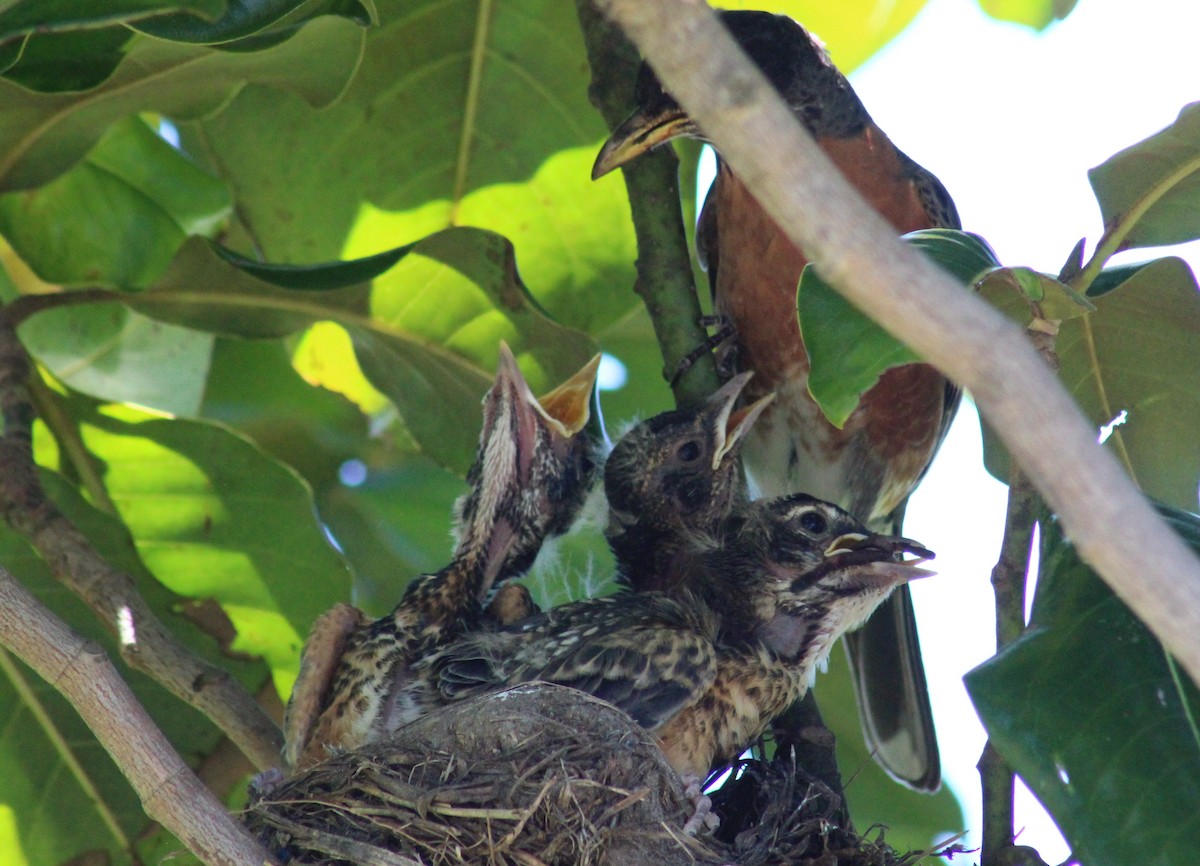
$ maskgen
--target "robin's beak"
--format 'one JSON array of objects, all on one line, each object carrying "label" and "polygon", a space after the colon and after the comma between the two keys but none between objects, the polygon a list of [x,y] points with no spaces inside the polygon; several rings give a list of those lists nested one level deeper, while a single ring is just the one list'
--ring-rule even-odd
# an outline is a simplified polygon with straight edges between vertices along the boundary
[{"label": "robin's beak", "polygon": [[488,450],[485,454],[485,462],[495,456],[495,462],[491,467],[499,476],[515,474],[514,483],[527,484],[534,454],[541,440],[539,429],[546,429],[551,437],[563,440],[569,439],[583,430],[590,418],[590,403],[600,359],[598,354],[566,381],[539,399],[534,396],[506,343],[501,342],[495,381],[485,400],[485,424],[506,424],[511,432],[508,437],[487,436]]},{"label": "robin's beak", "polygon": [[851,532],[838,537],[824,551],[825,563],[819,567],[822,571],[854,568],[856,580],[875,585],[881,588],[889,587],[936,574],[932,570],[918,567],[919,563],[934,558],[935,554],[917,543],[905,538]]},{"label": "robin's beak", "polygon": [[752,376],[752,372],[744,372],[734,377],[708,399],[704,412],[710,418],[715,441],[712,466],[714,471],[718,470],[729,454],[736,454],[739,443],[763,411],[774,399],[774,393],[769,394],[749,405],[735,411],[733,407],[745,386]]},{"label": "robin's beak", "polygon": [[495,379],[483,402],[483,429],[475,469],[478,473],[471,507],[459,505],[470,516],[471,526],[464,528],[464,537],[475,539],[489,564],[484,583],[487,588],[517,541],[517,528],[510,513],[512,500],[531,485],[532,469],[538,452],[554,447],[556,441],[565,443],[584,429],[590,417],[590,399],[599,363],[599,355],[593,358],[577,373],[539,400],[533,394],[507,344],[501,342]]},{"label": "robin's beak", "polygon": [[695,125],[677,104],[672,101],[666,104],[658,105],[648,108],[639,108],[616,129],[602,147],[592,169],[592,179],[595,180],[622,166],[644,153],[675,138],[692,135],[696,132]]},{"label": "robin's beak", "polygon": [[589,422],[591,416],[590,405],[601,357],[597,354],[576,373],[560,385],[536,401],[546,422],[561,436],[570,437],[580,432]]}]

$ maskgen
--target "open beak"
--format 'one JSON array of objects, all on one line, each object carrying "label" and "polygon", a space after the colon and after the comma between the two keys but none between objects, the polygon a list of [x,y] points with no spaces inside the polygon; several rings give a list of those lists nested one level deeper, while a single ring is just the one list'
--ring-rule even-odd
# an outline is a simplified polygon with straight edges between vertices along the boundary
[{"label": "open beak", "polygon": [[590,419],[591,399],[601,358],[601,354],[596,354],[576,373],[556,388],[539,398],[537,402],[544,417],[550,425],[566,438],[581,432]]},{"label": "open beak", "polygon": [[[495,381],[484,402],[485,424],[507,423],[510,433],[510,442],[497,441],[495,446],[499,463],[511,462],[519,483],[527,483],[534,450],[538,442],[538,428],[545,428],[554,436],[567,440],[582,431],[590,419],[590,404],[600,359],[599,355],[594,356],[584,367],[563,383],[539,399],[533,395],[509,347],[501,341]],[[506,459],[500,457],[500,451],[507,448],[513,457]]]},{"label": "open beak", "polygon": [[711,417],[715,438],[716,446],[713,450],[712,470],[718,470],[728,455],[736,452],[739,443],[765,409],[774,399],[774,393],[769,394],[749,405],[735,411],[733,407],[745,386],[752,376],[752,372],[745,372],[735,376],[711,396],[706,403],[705,413]]},{"label": "open beak", "polygon": [[695,130],[694,124],[678,105],[673,103],[664,106],[637,110],[616,129],[602,147],[592,169],[592,179],[595,180],[624,165],[644,153],[675,138],[693,134]]},{"label": "open beak", "polygon": [[936,554],[914,541],[896,536],[871,535],[852,531],[839,537],[824,550],[825,561],[818,568],[824,571],[854,566],[862,566],[858,571],[859,578],[877,584],[881,587],[889,587],[936,574],[932,570],[918,567],[920,563],[933,559]]}]

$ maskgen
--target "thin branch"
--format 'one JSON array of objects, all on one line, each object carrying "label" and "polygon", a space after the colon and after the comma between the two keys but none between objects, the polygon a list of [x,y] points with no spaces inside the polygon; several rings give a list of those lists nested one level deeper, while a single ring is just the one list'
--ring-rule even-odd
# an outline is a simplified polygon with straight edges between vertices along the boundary
[{"label": "thin branch", "polygon": [[[622,169],[630,203],[638,250],[636,288],[649,312],[664,360],[664,378],[672,381],[683,360],[705,344],[708,337],[700,323],[702,313],[696,291],[681,210],[677,160],[670,148],[661,148],[625,165]],[[618,29],[599,16],[590,0],[575,0],[586,44],[593,78],[589,96],[611,129],[616,127],[633,110],[633,86],[640,59],[636,51]],[[674,383],[673,389],[678,406],[700,403],[719,386],[712,354],[704,351]]]},{"label": "thin branch", "polygon": [[83,640],[37,600],[6,571],[0,567],[0,643],[14,653],[69,700],[137,791],[147,815],[173,833],[201,860],[211,866],[256,866],[269,862],[265,851],[226,811],[171,747],[99,647]]},{"label": "thin branch", "polygon": [[0,438],[0,508],[9,524],[28,539],[57,578],[88,604],[107,629],[119,640],[122,658],[131,666],[143,671],[184,701],[199,709],[229,736],[260,770],[279,765],[282,738],[278,728],[244,688],[226,671],[197,657],[170,632],[140,595],[131,576],[107,563],[46,495],[39,479],[32,452],[32,426],[34,412],[26,385],[31,365],[11,323],[0,319],[0,409],[3,413],[4,431]]},{"label": "thin branch", "polygon": [[[997,649],[1001,650],[1020,637],[1025,628],[1025,598],[1037,504],[1036,493],[1026,476],[1014,462],[1010,467],[1009,488],[1005,529],[999,558],[992,571],[991,580],[995,592]],[[986,744],[977,766],[981,779],[983,798],[983,816],[981,866],[1001,866],[1015,842],[1014,823],[1015,778],[1013,772],[990,741]]]},{"label": "thin branch", "polygon": [[[599,9],[617,20],[653,65],[661,81],[705,132],[747,187],[840,292],[957,382],[972,391],[982,412],[1061,520],[1080,553],[1180,661],[1194,681],[1200,682],[1200,562],[1160,519],[1109,453],[1097,445],[1097,433],[1015,326],[990,306],[964,291],[920,253],[903,245],[889,226],[859,196],[814,143],[755,67],[749,63],[708,7],[691,0],[596,0]],[[1145,568],[1145,550],[1155,550],[1155,569]]]}]

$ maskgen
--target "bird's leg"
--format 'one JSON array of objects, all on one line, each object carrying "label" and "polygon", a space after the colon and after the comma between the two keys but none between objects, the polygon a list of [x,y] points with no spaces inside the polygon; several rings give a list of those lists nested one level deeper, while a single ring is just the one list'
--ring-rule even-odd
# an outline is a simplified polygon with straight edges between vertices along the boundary
[{"label": "bird's leg", "polygon": [[683,829],[684,835],[696,836],[702,829],[706,829],[710,832],[715,831],[721,822],[718,817],[712,810],[712,801],[703,791],[704,778],[691,774],[687,774],[681,777],[685,790],[685,794],[694,805],[694,812],[684,825]]},{"label": "bird's leg", "polygon": [[736,372],[730,360],[736,352],[721,348],[727,344],[731,345],[734,332],[732,325],[726,317],[717,315],[705,315],[699,320],[702,327],[717,329],[701,344],[680,359],[668,383],[673,387],[682,376],[686,374],[697,361],[707,353],[720,349],[716,356],[718,374],[722,382],[727,381]]}]

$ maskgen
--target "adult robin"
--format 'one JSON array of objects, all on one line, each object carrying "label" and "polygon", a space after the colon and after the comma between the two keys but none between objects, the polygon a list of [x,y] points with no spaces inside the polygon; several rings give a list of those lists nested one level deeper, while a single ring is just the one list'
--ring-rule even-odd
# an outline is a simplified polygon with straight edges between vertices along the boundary
[{"label": "adult robin", "polygon": [[627,593],[566,604],[504,630],[470,632],[414,665],[399,702],[413,718],[446,703],[536,680],[574,687],[614,704],[657,737],[669,761],[681,776],[702,778],[715,767],[732,760],[762,733],[773,717],[806,692],[835,640],[847,629],[860,624],[897,585],[933,573],[917,566],[933,554],[909,539],[871,534],[843,509],[801,494],[736,507],[719,539],[701,540],[685,590]]},{"label": "adult robin", "polygon": [[[529,568],[545,539],[569,529],[598,473],[596,445],[587,427],[599,355],[566,382],[539,400],[533,396],[508,348],[502,343],[495,382],[483,400],[483,425],[475,461],[467,477],[468,491],[456,505],[458,538],[452,561],[442,570],[413,579],[394,611],[373,622],[351,605],[338,605],[318,619],[303,650],[301,672],[288,707],[285,725],[285,761],[290,772],[316,764],[334,750],[352,749],[378,739],[399,724],[394,683],[403,680],[406,667],[433,647],[479,625],[484,604],[495,588]],[[507,592],[491,610],[501,619],[512,615]]]},{"label": "adult robin", "polygon": [[[907,498],[925,473],[957,409],[961,391],[926,363],[891,368],[866,395],[841,430],[828,422],[807,391],[809,363],[796,316],[795,289],[808,257],[784,233],[720,158],[697,228],[697,252],[708,271],[717,315],[732,327],[733,367],[757,374],[743,394],[748,401],[774,390],[778,397],[747,436],[743,457],[752,487],[765,497],[801,490],[838,503],[876,531],[898,532]],[[735,10],[720,17],[740,46],[764,73],[816,141],[863,197],[901,233],[933,227],[961,227],[955,207],[941,182],[895,147],[870,117],[845,77],[833,66],[823,48],[800,25],[785,16]],[[864,627],[847,639],[865,736],[878,761],[895,778],[919,790],[936,790],[940,779],[938,751],[909,591],[903,586]],[[593,176],[598,177],[656,146],[682,136],[705,140],[704,134],[659,83],[648,66],[642,66],[635,94],[636,112],[611,135],[596,160]]]},{"label": "adult robin", "polygon": [[698,408],[665,412],[638,423],[620,438],[605,464],[604,483],[609,512],[605,534],[616,561],[618,582],[636,591],[669,590],[682,581],[688,570],[686,551],[697,536],[719,536],[721,526],[742,494],[737,459],[743,439],[774,397],[767,395],[736,411],[733,406],[753,374],[745,373],[733,377]]}]

